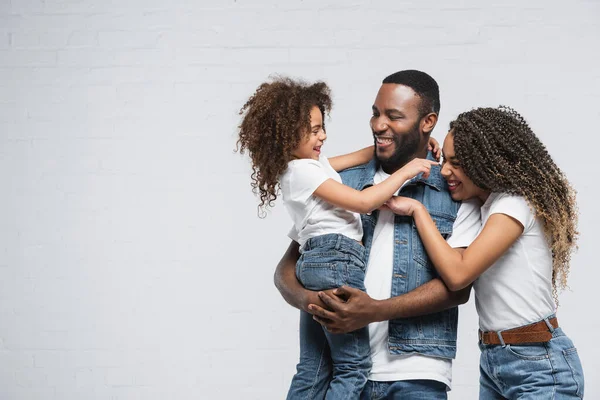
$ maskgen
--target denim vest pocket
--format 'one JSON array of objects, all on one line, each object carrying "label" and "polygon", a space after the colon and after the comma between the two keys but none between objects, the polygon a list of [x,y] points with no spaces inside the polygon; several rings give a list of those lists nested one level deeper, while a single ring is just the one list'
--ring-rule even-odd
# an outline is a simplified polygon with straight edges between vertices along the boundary
[{"label": "denim vest pocket", "polygon": [[[419,235],[418,230],[413,219],[412,226],[412,247],[413,257],[415,261],[424,266],[434,267],[430,265],[428,256]],[[432,214],[431,217],[445,240],[452,233],[454,221],[455,219],[449,216],[445,216]],[[424,280],[427,281],[431,279],[431,278]]]}]

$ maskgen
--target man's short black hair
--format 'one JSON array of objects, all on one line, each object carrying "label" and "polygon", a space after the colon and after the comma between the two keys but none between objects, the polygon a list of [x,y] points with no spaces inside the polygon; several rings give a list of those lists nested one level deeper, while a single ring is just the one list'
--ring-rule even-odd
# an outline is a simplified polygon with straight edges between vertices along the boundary
[{"label": "man's short black hair", "polygon": [[439,114],[440,109],[439,88],[437,82],[429,75],[421,71],[415,70],[403,70],[390,75],[383,80],[382,84],[390,83],[404,85],[410,87],[421,99],[421,104],[419,110],[421,118],[422,117],[432,112]]}]

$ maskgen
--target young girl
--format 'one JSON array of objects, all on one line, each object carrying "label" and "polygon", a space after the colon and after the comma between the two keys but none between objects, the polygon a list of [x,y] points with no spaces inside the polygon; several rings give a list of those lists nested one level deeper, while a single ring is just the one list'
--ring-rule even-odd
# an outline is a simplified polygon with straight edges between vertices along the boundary
[{"label": "young girl", "polygon": [[[280,186],[284,204],[295,224],[289,236],[300,244],[301,255],[296,268],[297,279],[308,289],[318,291],[346,285],[364,290],[365,252],[361,242],[363,232],[359,213],[368,213],[384,204],[407,180],[421,173],[426,178],[434,161],[415,159],[378,185],[359,191],[343,185],[337,171],[368,162],[373,157],[373,146],[348,155],[328,159],[320,153],[326,136],[323,118],[331,109],[330,89],[322,81],[311,85],[281,77],[271,82],[263,83],[241,109],[240,114],[244,114],[240,127],[238,144],[242,153],[247,150],[252,162],[252,188],[259,193],[262,211],[276,200]],[[368,332],[366,327],[348,334],[329,334],[308,313],[302,312],[300,327],[300,360],[288,394],[288,399],[358,399],[367,380],[370,364]]]},{"label": "young girl", "polygon": [[388,202],[387,206],[398,214],[412,216],[425,247],[442,279],[451,290],[459,290],[474,283],[480,330],[480,399],[567,399],[583,397],[584,383],[582,367],[575,347],[559,326],[555,313],[556,290],[565,288],[571,253],[577,237],[575,195],[569,183],[521,115],[507,107],[493,108],[480,108],[461,114],[452,122],[443,147],[444,164],[441,173],[448,182],[452,197],[456,200],[479,198],[483,204],[481,208],[482,228],[477,238],[463,253],[447,246],[424,207],[410,199],[397,197]]}]

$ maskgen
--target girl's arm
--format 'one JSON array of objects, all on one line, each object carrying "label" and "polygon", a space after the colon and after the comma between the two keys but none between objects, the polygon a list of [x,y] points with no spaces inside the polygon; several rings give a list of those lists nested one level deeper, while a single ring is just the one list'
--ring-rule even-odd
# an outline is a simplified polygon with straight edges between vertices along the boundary
[{"label": "girl's arm", "polygon": [[328,158],[329,163],[335,171],[339,172],[345,169],[364,164],[368,163],[373,157],[374,153],[374,146],[370,146],[351,153],[330,158]]},{"label": "girl's arm", "polygon": [[450,290],[455,291],[460,290],[468,286],[504,254],[520,236],[524,229],[523,225],[515,219],[505,214],[492,214],[480,233],[470,246],[462,253],[451,247],[441,235],[426,208],[420,203],[412,199],[401,197],[395,197],[386,203],[390,209],[398,214],[412,216],[414,220],[421,239],[429,257],[441,277]]},{"label": "girl's arm", "polygon": [[428,176],[432,165],[438,165],[434,161],[422,159],[414,159],[379,184],[360,191],[354,189],[338,182],[332,179],[328,179],[324,182],[314,191],[314,195],[338,207],[363,214],[368,213],[380,207],[396,193],[405,182],[422,172],[425,179]]}]

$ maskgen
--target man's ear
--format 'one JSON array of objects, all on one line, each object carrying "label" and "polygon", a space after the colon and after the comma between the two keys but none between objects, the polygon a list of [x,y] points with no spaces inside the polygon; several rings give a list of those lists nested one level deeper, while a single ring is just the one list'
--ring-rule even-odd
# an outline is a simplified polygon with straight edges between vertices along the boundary
[{"label": "man's ear", "polygon": [[436,124],[438,119],[438,115],[437,114],[432,112],[432,113],[427,114],[426,116],[421,119],[421,130],[424,134],[429,135],[430,135]]}]

